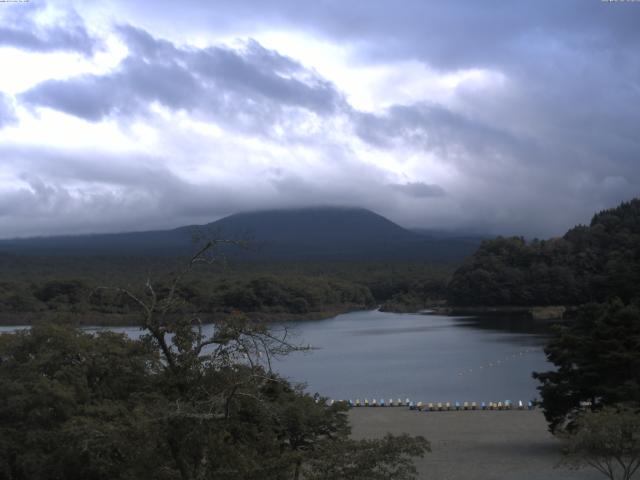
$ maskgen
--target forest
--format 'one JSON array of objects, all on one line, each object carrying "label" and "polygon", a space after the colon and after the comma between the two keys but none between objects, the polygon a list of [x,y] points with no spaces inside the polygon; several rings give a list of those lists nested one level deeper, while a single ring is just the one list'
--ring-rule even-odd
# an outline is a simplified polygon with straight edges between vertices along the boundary
[{"label": "forest", "polygon": [[[447,282],[456,266],[447,264],[395,262],[277,263],[245,263],[204,265],[181,284],[182,312],[197,312],[207,318],[219,318],[238,310],[265,321],[325,318],[342,312],[371,308],[382,305],[383,309],[399,311],[416,310],[444,297]],[[185,261],[180,258],[27,257],[4,255],[0,259],[0,324],[31,323],[46,319],[66,317],[81,324],[125,324],[134,322],[135,305],[117,290],[123,286],[144,284],[150,278],[162,290],[164,281]]]},{"label": "forest", "polygon": [[634,199],[617,207],[597,213],[588,226],[580,225],[571,229],[562,237],[543,240],[526,241],[523,237],[501,237],[483,242],[477,251],[454,273],[447,290],[448,301],[452,304],[463,306],[486,305],[512,306],[551,305],[578,305],[590,302],[601,302],[614,296],[628,302],[640,295],[640,199]]}]

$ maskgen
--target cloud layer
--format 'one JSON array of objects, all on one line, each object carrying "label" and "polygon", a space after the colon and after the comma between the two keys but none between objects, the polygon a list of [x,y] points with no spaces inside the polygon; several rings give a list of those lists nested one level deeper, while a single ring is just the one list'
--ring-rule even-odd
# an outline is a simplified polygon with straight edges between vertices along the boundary
[{"label": "cloud layer", "polygon": [[68,9],[62,14],[49,14],[49,21],[45,23],[37,21],[36,17],[45,15],[45,5],[40,2],[26,2],[19,5],[3,5],[2,20],[0,27],[0,47],[5,46],[12,47],[28,51],[41,52],[64,51],[76,52],[86,55],[92,55],[100,45],[99,41],[88,32],[82,19],[73,9]]},{"label": "cloud layer", "polygon": [[27,104],[55,109],[94,122],[109,117],[129,117],[149,114],[149,106],[155,103],[175,111],[182,110],[201,117],[245,130],[256,131],[267,130],[295,115],[302,110],[322,115],[334,112],[342,100],[333,85],[291,59],[264,48],[256,41],[248,41],[240,50],[222,47],[194,48],[180,48],[168,41],[155,38],[145,31],[126,25],[117,27],[130,52],[115,70],[105,75],[84,75],[63,80],[49,80],[24,93],[20,98]]},{"label": "cloud layer", "polygon": [[[266,2],[219,2],[214,9],[201,2],[114,2],[110,16],[82,1],[57,10],[36,1],[21,10],[19,3],[1,11],[0,48],[19,50],[36,69],[40,60],[31,54],[73,55],[75,68],[16,92],[0,93],[0,225],[3,236],[109,231],[176,226],[192,222],[206,222],[235,211],[271,207],[348,204],[371,208],[404,225],[536,236],[554,235],[590,218],[591,213],[639,194],[640,56],[639,5],[570,1],[454,3],[408,1],[401,9],[389,1],[374,0],[363,10],[354,2],[319,1],[302,14],[296,1],[277,0]],[[358,107],[354,99],[364,94],[371,108]]]}]

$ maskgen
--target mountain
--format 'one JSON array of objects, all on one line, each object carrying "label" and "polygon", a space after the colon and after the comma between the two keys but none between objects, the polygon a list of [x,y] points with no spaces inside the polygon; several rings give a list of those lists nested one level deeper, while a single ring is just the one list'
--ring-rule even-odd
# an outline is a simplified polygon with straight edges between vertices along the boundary
[{"label": "mountain", "polygon": [[228,248],[226,253],[238,259],[271,261],[276,260],[409,260],[454,261],[471,254],[481,242],[481,237],[462,237],[424,234],[408,230],[369,210],[356,208],[323,207],[298,209],[258,211],[234,214],[207,225],[186,226],[171,230],[107,234],[29,238],[0,241],[0,252],[17,254],[62,255],[183,255],[195,250],[194,236],[221,238],[250,238],[252,247],[246,252]]}]

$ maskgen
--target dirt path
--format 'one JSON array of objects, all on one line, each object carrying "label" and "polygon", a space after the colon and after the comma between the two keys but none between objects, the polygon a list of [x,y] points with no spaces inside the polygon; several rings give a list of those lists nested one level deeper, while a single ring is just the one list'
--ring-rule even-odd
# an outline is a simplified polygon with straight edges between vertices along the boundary
[{"label": "dirt path", "polygon": [[555,468],[561,456],[559,442],[549,433],[541,411],[485,411],[419,412],[400,407],[396,408],[353,408],[349,414],[355,438],[378,437],[388,432],[396,434],[405,433],[424,436],[431,442],[433,451],[417,461],[421,479],[446,480],[593,480],[605,478],[597,472],[589,470],[572,471],[562,467]]}]

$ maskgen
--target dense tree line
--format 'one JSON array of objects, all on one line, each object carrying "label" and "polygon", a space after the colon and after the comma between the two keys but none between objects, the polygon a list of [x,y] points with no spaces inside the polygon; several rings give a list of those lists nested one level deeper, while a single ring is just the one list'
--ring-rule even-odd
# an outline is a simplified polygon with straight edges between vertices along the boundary
[{"label": "dense tree line", "polygon": [[[181,285],[180,292],[184,311],[197,311],[212,314],[227,314],[234,310],[257,314],[262,319],[316,318],[349,310],[371,308],[382,303],[385,310],[403,311],[423,308],[435,299],[444,299],[446,286],[454,266],[419,263],[338,263],[270,263],[238,264],[225,268],[218,265],[205,265]],[[150,275],[156,278],[165,277],[180,266],[176,259],[167,260],[167,265],[148,263],[143,259],[110,259],[110,264],[99,258],[25,258],[23,266],[15,257],[0,257],[0,321],[12,323],[28,314],[28,318],[71,316],[85,323],[125,322],[135,309],[131,301],[109,287],[140,284]],[[156,288],[164,288],[160,282]]]},{"label": "dense tree line", "polygon": [[594,216],[589,226],[576,226],[560,238],[527,242],[521,237],[499,238],[483,242],[478,251],[455,272],[448,288],[448,299],[454,305],[577,305],[589,302],[601,302],[611,297],[616,296],[627,302],[638,296],[640,292],[640,199],[634,199],[613,209],[602,211]]},{"label": "dense tree line", "polygon": [[[201,278],[181,285],[179,293],[182,300],[182,311],[197,311],[205,313],[228,312],[235,310],[273,314],[284,313],[303,314],[344,309],[365,308],[375,305],[375,301],[369,289],[365,286],[337,279],[296,276],[259,275],[239,278]],[[30,312],[84,314],[124,314],[132,312],[133,303],[116,290],[85,280],[69,279],[53,279],[42,282],[0,282],[0,311],[7,313],[25,313]],[[160,282],[155,286],[161,290],[169,287]]]}]

